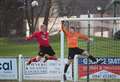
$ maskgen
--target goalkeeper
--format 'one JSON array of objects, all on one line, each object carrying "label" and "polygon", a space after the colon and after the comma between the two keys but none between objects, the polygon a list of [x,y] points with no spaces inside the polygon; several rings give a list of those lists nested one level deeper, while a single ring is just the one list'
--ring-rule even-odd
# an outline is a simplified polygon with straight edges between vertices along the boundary
[{"label": "goalkeeper", "polygon": [[66,26],[65,28],[64,24],[63,26],[64,22],[63,20],[62,25],[62,29],[65,34],[67,40],[68,54],[68,63],[65,65],[64,70],[64,77],[65,81],[66,79],[65,73],[66,73],[68,68],[71,63],[73,63],[74,56],[76,55],[80,55],[85,56],[89,58],[94,62],[97,62],[98,64],[102,63],[102,61],[98,61],[98,63],[95,57],[91,55],[85,50],[78,47],[78,40],[79,38],[88,42],[92,41],[91,40],[89,37],[81,33],[77,32],[75,32],[75,28],[74,27],[70,27],[68,30]]}]

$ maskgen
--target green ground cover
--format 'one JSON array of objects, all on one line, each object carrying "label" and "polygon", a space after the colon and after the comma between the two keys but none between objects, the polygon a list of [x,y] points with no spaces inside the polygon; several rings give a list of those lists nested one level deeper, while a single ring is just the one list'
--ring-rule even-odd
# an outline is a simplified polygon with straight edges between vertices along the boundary
[{"label": "green ground cover", "polygon": [[[38,51],[38,46],[35,40],[31,41],[26,41],[22,38],[17,38],[13,39],[7,38],[0,38],[0,56],[19,56],[17,55],[21,54],[25,56],[32,56],[37,55]],[[90,44],[90,53],[96,56],[120,56],[119,53],[120,55],[120,42],[119,40],[115,40],[106,38],[94,37],[94,42]],[[58,35],[50,37],[50,42],[52,46],[56,53],[57,57],[60,57],[60,35]],[[80,41],[79,42],[79,46],[85,49],[87,49],[88,48],[86,42]],[[67,57],[67,53],[66,40],[65,43],[65,57]]]}]

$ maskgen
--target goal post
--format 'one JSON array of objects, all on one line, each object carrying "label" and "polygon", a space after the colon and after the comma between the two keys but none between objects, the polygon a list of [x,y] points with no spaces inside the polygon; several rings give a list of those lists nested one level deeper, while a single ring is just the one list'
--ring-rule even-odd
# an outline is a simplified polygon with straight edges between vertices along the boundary
[{"label": "goal post", "polygon": [[[102,56],[100,55],[107,57],[105,56],[109,57],[114,56],[119,56],[119,51],[116,51],[120,49],[118,45],[117,46],[118,41],[114,40],[112,32],[113,32],[116,27],[117,29],[114,33],[120,30],[120,17],[106,17],[100,18],[102,17],[98,17],[94,18],[64,18],[60,21],[64,21],[64,25],[69,28],[71,26],[75,27],[75,30],[79,32],[81,32],[85,34],[86,34],[94,39],[95,37],[95,44],[94,41],[92,45],[91,43],[88,47],[87,44],[80,40],[79,46],[85,49],[86,50],[88,49],[86,48],[89,47],[90,50],[90,52],[89,53],[93,55],[94,54],[96,56]],[[78,75],[80,74],[78,74],[79,66],[78,68],[79,62],[78,64],[79,58],[82,56],[76,55],[74,58],[73,72],[74,76],[73,78],[74,82],[76,82],[80,79]],[[111,51],[111,46],[114,46],[114,49],[113,47]],[[103,32],[103,36],[101,35]],[[101,45],[98,43],[102,43]],[[113,22],[117,21],[116,22],[116,23]],[[90,33],[87,32],[90,31]],[[64,46],[65,45],[61,44],[62,45]],[[62,51],[61,53],[63,53]],[[88,72],[87,74],[89,74]],[[90,77],[89,79],[91,79]],[[91,35],[88,35],[89,34]],[[89,67],[89,64],[88,65]]]},{"label": "goal post", "polygon": [[103,18],[99,17],[95,17],[93,18],[67,18],[60,20],[63,21],[99,21],[103,20],[104,21],[109,20],[107,21],[114,20],[120,20],[120,17],[101,17]]},{"label": "goal post", "polygon": [[[100,30],[101,28],[101,36],[104,35],[105,36],[102,31],[104,31],[104,33],[107,33],[109,29],[109,33],[111,34],[107,34],[106,37],[109,36],[114,36],[115,33],[119,30],[120,30],[119,26],[120,28],[120,17],[102,17],[104,18],[98,17],[93,17],[85,18],[81,17],[83,18],[64,18],[60,20],[66,22],[63,24],[68,26],[66,27],[74,26],[76,30],[82,29],[81,31],[83,32],[83,28],[84,29],[88,29],[89,32],[89,29],[90,26],[90,29]],[[90,30],[91,31],[92,31],[94,30]],[[91,32],[89,33],[92,34]],[[97,32],[96,33],[97,35]],[[88,33],[87,34],[88,36]]]},{"label": "goal post", "polygon": [[74,82],[77,82],[78,80],[78,60],[80,56],[79,55],[75,55],[74,60],[74,64],[73,62],[74,66],[73,64],[74,68],[73,66],[74,72],[72,73],[74,73],[73,77],[74,75],[73,79],[74,77]]},{"label": "goal post", "polygon": [[60,45],[60,50],[61,58],[60,56],[61,62],[61,81],[59,82],[64,82],[64,76],[63,78],[64,72],[64,34],[62,30],[60,33],[61,37],[60,35],[60,42],[61,40]]}]

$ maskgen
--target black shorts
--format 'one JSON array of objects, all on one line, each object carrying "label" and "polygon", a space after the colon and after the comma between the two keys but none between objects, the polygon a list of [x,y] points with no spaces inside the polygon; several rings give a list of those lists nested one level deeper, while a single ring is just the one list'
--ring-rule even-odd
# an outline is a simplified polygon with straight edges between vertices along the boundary
[{"label": "black shorts", "polygon": [[50,56],[54,56],[55,54],[55,53],[51,46],[45,47],[46,46],[42,46],[41,48],[40,46],[40,50],[38,54],[38,55],[43,57],[46,53],[47,54]]},{"label": "black shorts", "polygon": [[74,56],[78,54],[80,55],[81,54],[86,50],[82,49],[81,49],[77,47],[75,48],[69,48],[69,52],[68,59],[74,59]]}]

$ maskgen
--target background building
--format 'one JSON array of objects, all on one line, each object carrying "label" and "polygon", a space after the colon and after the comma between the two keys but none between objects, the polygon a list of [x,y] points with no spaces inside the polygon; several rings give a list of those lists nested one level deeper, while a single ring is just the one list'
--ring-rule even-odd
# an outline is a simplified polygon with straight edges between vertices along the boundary
[{"label": "background building", "polygon": [[[26,28],[26,24],[25,20],[29,15],[29,20],[30,18],[34,19],[29,21],[30,25],[34,22],[31,22],[36,19],[38,17],[43,18],[39,20],[39,24],[38,25],[43,23],[44,22],[40,20],[44,20],[45,15],[47,8],[48,0],[37,0],[38,2],[38,6],[33,8],[31,7],[31,2],[34,0],[0,0],[0,37],[7,36],[13,36],[18,35],[16,36],[21,36],[25,35]],[[104,16],[102,17],[109,16],[119,16],[120,14],[120,5],[118,2],[116,6],[114,6],[113,1],[114,0],[51,0],[51,7],[49,13],[49,21],[50,25],[49,29],[51,28],[56,20],[59,20],[58,17],[62,17],[65,16],[69,17],[73,16],[80,17],[80,15],[87,15],[89,10],[91,14],[98,14],[95,16],[99,17]],[[99,12],[97,9],[98,6],[102,8],[101,12],[100,10]],[[33,32],[36,26],[31,26]],[[32,10],[30,9],[32,8]],[[26,15],[27,12],[27,16]],[[118,1],[119,3],[119,0]],[[50,19],[51,18],[53,19]]]}]

